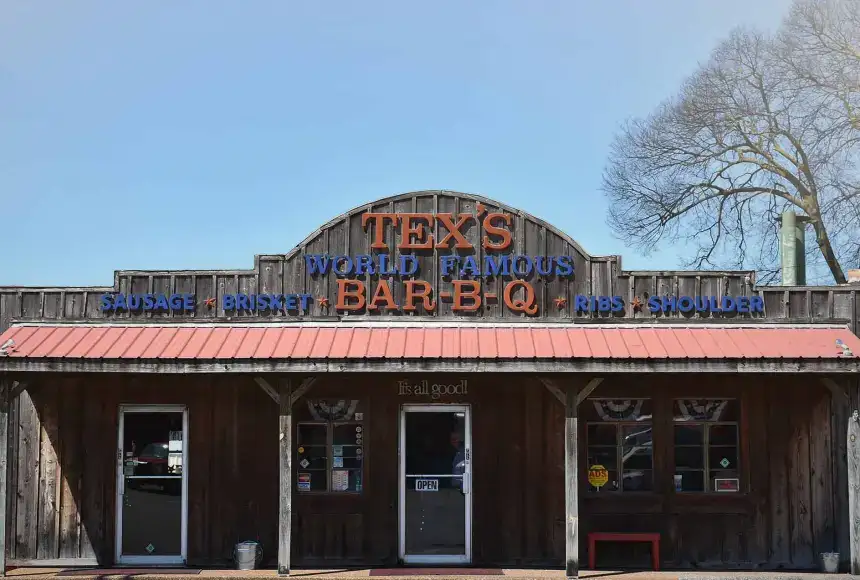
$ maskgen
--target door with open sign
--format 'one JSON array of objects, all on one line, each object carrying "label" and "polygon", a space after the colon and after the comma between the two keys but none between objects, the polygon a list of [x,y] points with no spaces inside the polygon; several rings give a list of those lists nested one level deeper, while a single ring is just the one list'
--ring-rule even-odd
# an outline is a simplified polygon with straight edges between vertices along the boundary
[{"label": "door with open sign", "polygon": [[447,405],[403,405],[401,413],[400,442],[400,560],[405,563],[426,564],[469,563],[471,559],[471,432],[470,409],[468,405]]}]

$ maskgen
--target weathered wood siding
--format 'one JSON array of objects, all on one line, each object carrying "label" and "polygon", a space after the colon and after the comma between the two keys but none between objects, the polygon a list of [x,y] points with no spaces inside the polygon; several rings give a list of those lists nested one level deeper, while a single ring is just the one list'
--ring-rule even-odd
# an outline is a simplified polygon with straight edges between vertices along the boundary
[{"label": "weathered wood siding", "polygon": [[[189,406],[189,562],[193,565],[227,565],[236,540],[257,539],[263,543],[268,565],[275,563],[278,488],[277,405],[248,377],[52,377],[48,383],[37,379],[12,405],[11,463],[8,554],[10,559],[95,558],[104,565],[113,562],[115,526],[115,455],[118,406],[123,403],[181,403]],[[669,411],[654,415],[655,489],[654,493],[596,497],[585,490],[584,459],[581,466],[581,555],[585,562],[588,531],[654,530],[663,534],[661,559],[667,567],[801,568],[815,566],[816,555],[840,545],[839,503],[830,424],[831,393],[811,378],[698,378],[692,385],[673,377],[608,377],[592,396],[653,396],[655,409],[671,409],[671,397],[735,396],[742,399],[742,475],[745,494],[680,495],[672,492],[672,426]],[[468,378],[469,395],[460,399],[473,405],[473,553],[475,564],[561,566],[564,554],[564,503],[563,406],[536,379],[485,374],[465,377],[432,377],[436,380]],[[397,460],[399,404],[395,377],[357,374],[347,381],[323,377],[306,396],[360,398],[367,412],[365,492],[357,496],[294,494],[293,561],[296,566],[397,563]],[[647,553],[634,546],[601,544],[597,565],[648,565]],[[586,449],[584,421],[580,433],[580,449]]]},{"label": "weathered wood siding", "polygon": [[[342,315],[335,310],[336,276],[309,275],[303,255],[317,253],[353,256],[370,252],[370,228],[362,228],[361,217],[365,211],[478,214],[477,204],[483,203],[489,211],[503,211],[513,215],[511,247],[504,252],[534,256],[567,255],[574,257],[574,277],[567,279],[533,274],[527,278],[535,287],[540,319],[555,321],[657,320],[726,321],[749,319],[750,315],[683,314],[653,315],[645,308],[637,311],[628,306],[635,296],[644,302],[653,295],[749,296],[760,293],[764,298],[766,313],[755,318],[770,321],[838,321],[856,324],[856,287],[756,287],[753,271],[623,271],[620,256],[590,256],[573,239],[547,223],[524,212],[478,196],[444,191],[422,191],[381,200],[355,209],[325,224],[286,254],[256,255],[253,270],[116,271],[112,286],[83,288],[38,288],[0,287],[0,331],[13,320],[98,320],[106,317],[99,309],[99,298],[104,292],[167,293],[195,293],[199,305],[195,313],[123,313],[109,316],[128,321],[213,320],[295,320],[299,317],[281,313],[223,312],[220,297],[230,293],[309,293],[315,298],[327,296],[332,304],[326,308],[316,300],[304,318],[335,319]],[[510,277],[489,278],[483,281],[485,291],[498,293],[500,300],[490,301],[477,312],[465,316],[514,321],[534,318],[508,310],[501,300],[501,291]],[[431,283],[434,297],[452,288],[451,281],[439,275],[439,256],[450,250],[417,251],[420,278]],[[575,294],[621,296],[628,305],[622,313],[574,312]],[[473,221],[465,236],[476,246],[475,257],[481,260],[485,251],[480,246],[481,228]],[[426,316],[420,308],[413,313],[351,312],[350,316]],[[432,317],[454,317],[450,303],[442,299]],[[367,296],[371,296],[378,283],[378,275],[360,277],[367,285]],[[386,239],[392,246],[400,241],[400,230],[391,228]],[[391,284],[397,303],[403,298],[402,283]],[[447,233],[437,222],[433,232],[438,239]],[[207,298],[217,298],[217,304],[211,309],[201,304]],[[561,307],[556,304],[557,297],[567,300]]]}]

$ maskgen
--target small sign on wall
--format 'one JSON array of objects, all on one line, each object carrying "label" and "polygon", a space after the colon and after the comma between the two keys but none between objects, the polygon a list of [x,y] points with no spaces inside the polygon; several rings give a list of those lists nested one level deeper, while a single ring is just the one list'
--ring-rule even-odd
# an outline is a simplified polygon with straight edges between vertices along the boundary
[{"label": "small sign on wall", "polygon": [[414,384],[406,380],[401,380],[397,383],[399,396],[407,396],[419,398],[424,397],[428,397],[433,400],[437,400],[443,397],[460,396],[464,396],[468,395],[468,381],[464,379],[456,383],[449,384],[437,383],[430,383],[426,379]]},{"label": "small sign on wall", "polygon": [[435,492],[439,490],[439,483],[438,479],[417,479],[415,485],[415,490],[422,492]]},{"label": "small sign on wall", "polygon": [[739,492],[739,478],[715,478],[714,481],[714,491],[719,492]]}]

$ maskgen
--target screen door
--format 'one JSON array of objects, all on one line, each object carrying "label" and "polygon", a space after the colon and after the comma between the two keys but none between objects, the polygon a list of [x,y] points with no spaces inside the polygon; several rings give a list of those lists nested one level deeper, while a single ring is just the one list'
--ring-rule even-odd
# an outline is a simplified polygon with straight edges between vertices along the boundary
[{"label": "screen door", "polygon": [[401,412],[400,446],[400,557],[403,563],[427,564],[471,563],[471,436],[470,409],[468,405],[404,405]]},{"label": "screen door", "polygon": [[183,406],[124,406],[120,408],[117,464],[117,522],[116,561],[120,564],[181,564],[185,562],[187,537],[187,411]]}]

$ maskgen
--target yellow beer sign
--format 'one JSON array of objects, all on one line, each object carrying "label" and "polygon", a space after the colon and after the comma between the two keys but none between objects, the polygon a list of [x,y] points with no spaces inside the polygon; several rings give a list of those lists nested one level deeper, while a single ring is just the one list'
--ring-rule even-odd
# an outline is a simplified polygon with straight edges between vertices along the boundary
[{"label": "yellow beer sign", "polygon": [[609,476],[608,471],[604,466],[599,464],[597,465],[592,465],[588,471],[588,481],[590,485],[598,489],[606,484],[608,481]]}]

